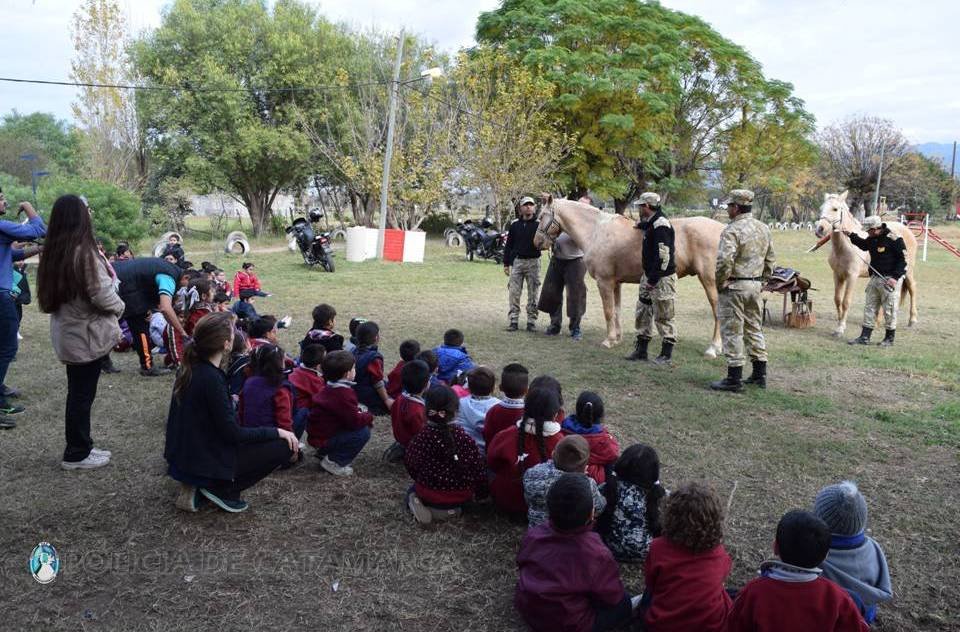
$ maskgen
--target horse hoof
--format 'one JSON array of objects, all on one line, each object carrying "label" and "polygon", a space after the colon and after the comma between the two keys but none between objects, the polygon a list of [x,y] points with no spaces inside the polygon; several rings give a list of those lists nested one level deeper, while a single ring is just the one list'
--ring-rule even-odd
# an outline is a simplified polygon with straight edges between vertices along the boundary
[{"label": "horse hoof", "polygon": [[607,348],[611,348],[616,344],[616,340],[605,339],[601,344],[602,347]]},{"label": "horse hoof", "polygon": [[717,350],[711,346],[706,349],[704,353],[704,357],[711,359],[716,359],[718,355]]}]

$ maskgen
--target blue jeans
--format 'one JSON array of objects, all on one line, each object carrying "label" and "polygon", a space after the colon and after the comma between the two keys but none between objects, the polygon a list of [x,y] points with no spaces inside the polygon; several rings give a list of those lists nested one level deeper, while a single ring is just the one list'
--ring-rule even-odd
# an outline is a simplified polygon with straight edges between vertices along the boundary
[{"label": "blue jeans", "polygon": [[307,424],[310,410],[309,408],[302,408],[298,409],[294,408],[292,419],[293,423],[293,431],[297,438],[301,439]]},{"label": "blue jeans", "polygon": [[370,427],[364,427],[356,430],[342,432],[328,439],[323,451],[327,457],[341,467],[349,465],[361,451],[371,437]]},{"label": "blue jeans", "polygon": [[621,601],[613,606],[594,606],[595,620],[593,632],[606,632],[623,626],[631,621],[633,614],[630,595],[625,593]]},{"label": "blue jeans", "polygon": [[[9,292],[5,290],[0,290],[0,385],[5,384],[5,379],[10,364],[16,356],[18,345],[17,335],[19,327],[19,321],[15,301]],[[6,398],[0,393],[0,407],[7,407]]]}]

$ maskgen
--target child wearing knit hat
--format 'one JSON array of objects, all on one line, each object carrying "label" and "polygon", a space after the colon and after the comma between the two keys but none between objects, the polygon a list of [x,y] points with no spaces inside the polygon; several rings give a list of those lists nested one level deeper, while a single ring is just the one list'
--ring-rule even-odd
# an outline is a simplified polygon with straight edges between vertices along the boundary
[{"label": "child wearing knit hat", "polygon": [[892,588],[886,559],[883,551],[877,542],[865,534],[867,519],[867,507],[865,499],[853,481],[845,481],[819,490],[814,502],[814,513],[826,523],[831,533],[830,549],[826,559],[822,564],[823,574],[849,592],[867,623],[872,623],[876,616],[877,605],[892,598]]}]

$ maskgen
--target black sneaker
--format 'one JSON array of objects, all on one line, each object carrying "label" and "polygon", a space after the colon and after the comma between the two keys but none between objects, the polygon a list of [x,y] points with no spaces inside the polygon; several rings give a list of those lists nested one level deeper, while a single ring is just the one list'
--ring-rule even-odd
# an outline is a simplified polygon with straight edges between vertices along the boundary
[{"label": "black sneaker", "polygon": [[6,430],[16,428],[17,424],[14,420],[0,417],[0,429]]},{"label": "black sneaker", "polygon": [[506,331],[510,332],[514,332],[519,330],[518,325],[517,323],[510,323],[506,329]]},{"label": "black sneaker", "polygon": [[15,405],[8,403],[0,407],[0,415],[4,415],[7,416],[19,414],[26,410],[23,406]]},{"label": "black sneaker", "polygon": [[534,323],[528,322],[526,326],[526,331],[529,332],[536,332],[537,330],[536,326]]},{"label": "black sneaker", "polygon": [[[561,327],[558,325],[550,325],[545,331],[545,336],[558,336],[561,331]],[[529,329],[529,324],[528,327]]]},{"label": "black sneaker", "polygon": [[140,375],[147,377],[153,377],[166,375],[170,372],[168,369],[154,366],[149,369],[140,368]]},{"label": "black sneaker", "polygon": [[244,511],[250,506],[246,502],[240,499],[233,500],[222,498],[205,488],[199,488],[200,493],[215,505],[226,512],[233,513],[239,513]]},{"label": "black sneaker", "polygon": [[17,390],[9,387],[4,384],[0,390],[0,395],[4,398],[19,398],[22,394]]}]

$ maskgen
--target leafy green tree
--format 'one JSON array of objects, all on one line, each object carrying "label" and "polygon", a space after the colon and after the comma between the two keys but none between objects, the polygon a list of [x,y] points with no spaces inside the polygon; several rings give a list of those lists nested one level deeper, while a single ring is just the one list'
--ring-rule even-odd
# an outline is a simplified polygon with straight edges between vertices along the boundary
[{"label": "leafy green tree", "polygon": [[[31,168],[49,171],[64,175],[72,175],[77,173],[81,155],[79,131],[66,121],[56,119],[52,114],[38,112],[24,115],[14,111],[5,115],[0,123],[0,171],[16,176],[22,183],[29,183],[31,179]],[[37,156],[37,160],[32,162],[21,160],[20,155],[31,153]]]},{"label": "leafy green tree", "polygon": [[[328,85],[336,79],[336,54],[344,35],[307,5],[295,0],[279,0],[274,4],[253,0],[176,0],[164,15],[161,27],[133,45],[132,56],[138,73],[151,85],[173,89],[141,92],[138,104],[150,147],[161,161],[176,161],[200,188],[226,190],[248,208],[256,235],[269,225],[273,202],[282,189],[303,183],[310,174],[311,145],[299,122],[297,110],[312,112],[324,102],[320,91],[301,89],[306,86]],[[201,88],[219,88],[227,91],[211,92]]]},{"label": "leafy green tree", "polygon": [[[619,212],[645,189],[654,187],[666,193],[681,193],[700,186],[706,172],[719,170],[721,158],[734,138],[746,107],[749,121],[764,128],[766,138],[781,133],[756,113],[788,113],[775,102],[782,101],[804,119],[809,119],[800,102],[789,98],[790,84],[766,81],[758,65],[745,50],[720,35],[700,19],[641,0],[506,0],[499,10],[482,14],[477,25],[479,41],[500,47],[557,85],[557,94],[552,103],[578,145],[568,170],[571,192],[578,193],[588,188],[604,196],[612,196]],[[789,129],[789,136],[805,134],[804,124]],[[760,156],[757,162],[789,162]]]}]

